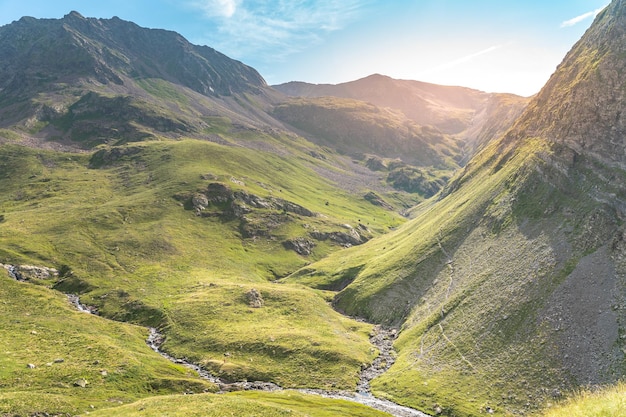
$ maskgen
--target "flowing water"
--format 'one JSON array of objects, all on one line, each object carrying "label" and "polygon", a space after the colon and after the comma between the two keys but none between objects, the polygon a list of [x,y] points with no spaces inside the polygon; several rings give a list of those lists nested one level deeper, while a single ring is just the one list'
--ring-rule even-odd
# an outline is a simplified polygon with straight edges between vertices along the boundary
[{"label": "flowing water", "polygon": [[[323,390],[315,389],[298,389],[294,391],[306,394],[317,395],[327,398],[338,399],[359,403],[390,414],[396,417],[431,417],[426,414],[411,408],[402,406],[387,400],[377,398],[372,395],[370,389],[370,381],[376,377],[381,375],[390,368],[394,361],[393,350],[393,341],[397,335],[395,330],[388,330],[376,325],[370,340],[379,350],[379,355],[369,367],[362,369],[356,392]],[[199,376],[217,385],[220,389],[220,393],[237,390],[280,391],[285,389],[273,383],[260,381],[229,383],[213,375],[208,371],[197,365],[180,358],[176,358],[162,351],[160,347],[165,337],[154,328],[149,328],[149,335],[146,342],[151,349],[165,358],[173,362],[189,368],[197,372]],[[68,300],[77,310],[90,314],[98,314],[97,308],[81,304],[78,294],[67,294]],[[14,265],[4,265],[12,279],[21,280]]]}]

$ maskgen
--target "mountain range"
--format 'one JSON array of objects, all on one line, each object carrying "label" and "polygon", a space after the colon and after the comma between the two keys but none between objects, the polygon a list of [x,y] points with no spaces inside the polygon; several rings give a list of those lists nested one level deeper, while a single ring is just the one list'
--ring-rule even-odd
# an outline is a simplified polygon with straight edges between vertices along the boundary
[{"label": "mountain range", "polygon": [[[614,384],[625,376],[626,269],[623,219],[626,215],[624,91],[626,4],[613,0],[566,57],[540,93],[530,98],[390,78],[379,74],[336,86],[295,82],[269,87],[257,71],[208,47],[195,46],[174,32],[143,28],[120,19],[89,19],[73,11],[61,19],[23,18],[0,29],[0,261],[8,272],[0,281],[0,349],[0,415],[223,415],[226,411],[240,415],[419,415],[406,413],[459,416],[535,414],[584,387]],[[378,410],[354,403],[356,390],[415,410],[368,400]]]}]

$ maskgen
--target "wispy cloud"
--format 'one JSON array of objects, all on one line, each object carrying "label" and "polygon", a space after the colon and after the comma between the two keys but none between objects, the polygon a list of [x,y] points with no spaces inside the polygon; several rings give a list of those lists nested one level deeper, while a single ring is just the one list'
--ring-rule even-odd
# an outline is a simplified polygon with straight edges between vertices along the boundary
[{"label": "wispy cloud", "polygon": [[320,41],[328,33],[339,30],[357,17],[369,0],[193,0],[189,4],[201,11],[215,26],[211,35],[211,46],[232,55],[241,57],[253,52],[256,54],[271,53],[273,59],[280,59]]},{"label": "wispy cloud", "polygon": [[603,10],[608,6],[606,5],[602,7],[592,11],[582,14],[571,19],[565,21],[561,23],[560,27],[563,28],[569,27],[573,26],[590,18],[594,18]]},{"label": "wispy cloud", "polygon": [[242,0],[195,0],[190,2],[191,6],[202,11],[207,17],[223,17],[228,18],[233,16]]},{"label": "wispy cloud", "polygon": [[450,69],[471,61],[476,58],[490,53],[502,48],[502,45],[494,45],[487,48],[471,54],[461,57],[445,63],[429,70],[428,70],[420,75],[426,75],[435,73]]}]

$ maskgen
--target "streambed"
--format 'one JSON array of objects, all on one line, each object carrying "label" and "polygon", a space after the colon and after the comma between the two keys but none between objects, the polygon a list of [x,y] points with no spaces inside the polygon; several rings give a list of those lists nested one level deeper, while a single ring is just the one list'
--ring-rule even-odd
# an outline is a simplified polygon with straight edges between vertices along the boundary
[{"label": "streambed", "polygon": [[[292,390],[303,394],[318,395],[326,398],[339,399],[359,403],[384,412],[396,417],[431,417],[417,410],[394,403],[388,400],[380,399],[373,396],[370,389],[370,381],[386,372],[394,362],[393,347],[393,340],[397,337],[396,329],[385,329],[380,326],[376,326],[371,336],[370,341],[380,352],[378,357],[367,367],[361,371],[356,392],[323,390],[319,389],[298,389]],[[160,348],[165,339],[163,335],[155,328],[149,328],[149,335],[146,342],[151,349],[165,358],[173,362],[194,370],[201,377],[217,385],[222,393],[233,391],[250,390],[274,392],[279,391],[286,390],[275,383],[260,381],[247,382],[247,381],[230,383],[213,375],[205,369],[184,359],[174,357],[164,352]],[[70,303],[79,311],[90,314],[98,314],[97,308],[81,304],[78,294],[66,294]],[[23,281],[15,266],[11,265],[2,265],[7,271],[10,277],[17,280]]]}]

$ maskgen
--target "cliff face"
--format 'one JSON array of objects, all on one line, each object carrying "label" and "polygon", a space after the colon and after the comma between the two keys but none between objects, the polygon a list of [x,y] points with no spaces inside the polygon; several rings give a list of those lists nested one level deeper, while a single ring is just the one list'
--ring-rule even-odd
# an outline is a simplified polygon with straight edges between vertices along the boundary
[{"label": "cliff face", "polygon": [[567,146],[579,153],[583,153],[623,169],[626,168],[626,116],[623,105],[626,101],[626,5],[622,0],[614,2],[598,15],[594,23],[584,36],[570,51],[549,81],[519,120],[512,134],[517,138],[533,136],[542,137],[559,144]]}]

